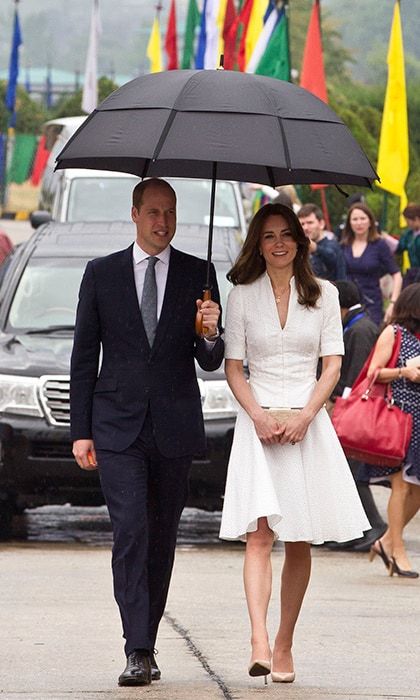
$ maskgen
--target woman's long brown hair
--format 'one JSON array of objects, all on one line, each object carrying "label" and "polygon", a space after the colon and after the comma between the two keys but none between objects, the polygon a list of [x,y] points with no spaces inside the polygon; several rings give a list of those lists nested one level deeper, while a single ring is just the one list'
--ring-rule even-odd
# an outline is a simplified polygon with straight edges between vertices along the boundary
[{"label": "woman's long brown hair", "polygon": [[240,254],[232,269],[228,272],[227,277],[234,285],[243,284],[250,284],[260,277],[266,270],[265,258],[260,254],[260,244],[262,232],[266,219],[271,216],[281,216],[286,220],[297,246],[297,252],[293,264],[293,269],[299,303],[307,307],[314,307],[321,294],[321,288],[312,271],[309,258],[309,242],[297,217],[289,207],[276,203],[272,203],[264,206],[255,214],[250,223],[247,236]]},{"label": "woman's long brown hair", "polygon": [[377,229],[375,217],[371,209],[364,203],[360,202],[351,206],[348,212],[341,239],[341,245],[351,245],[355,239],[355,235],[350,224],[350,218],[353,211],[357,209],[365,213],[369,219],[369,227],[367,241],[372,242],[380,238]]},{"label": "woman's long brown hair", "polygon": [[395,323],[404,327],[413,334],[416,334],[420,332],[420,283],[414,283],[407,286],[401,293],[395,303],[391,323]]}]

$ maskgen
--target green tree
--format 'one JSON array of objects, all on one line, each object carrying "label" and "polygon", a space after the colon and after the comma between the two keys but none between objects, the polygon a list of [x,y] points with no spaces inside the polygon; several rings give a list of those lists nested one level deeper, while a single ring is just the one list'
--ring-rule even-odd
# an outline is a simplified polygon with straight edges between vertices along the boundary
[{"label": "green tree", "polygon": [[[83,111],[81,106],[82,100],[82,89],[80,89],[72,94],[63,96],[53,108],[51,111],[51,118],[59,118],[82,115]],[[118,88],[118,85],[108,78],[104,76],[98,79],[98,100],[100,104],[106,97]]]},{"label": "green tree", "polygon": [[[23,87],[18,86],[16,93],[16,133],[28,133],[37,134],[41,132],[42,125],[49,116],[43,105],[31,98]],[[9,124],[10,114],[5,105],[6,86],[6,82],[0,81],[0,131],[6,133]]]}]

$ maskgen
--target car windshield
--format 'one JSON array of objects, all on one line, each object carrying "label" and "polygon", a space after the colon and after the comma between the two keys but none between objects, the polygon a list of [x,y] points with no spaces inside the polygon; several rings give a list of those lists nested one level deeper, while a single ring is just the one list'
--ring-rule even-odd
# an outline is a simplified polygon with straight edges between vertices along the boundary
[{"label": "car windshield", "polygon": [[87,260],[78,258],[57,259],[49,258],[34,258],[29,261],[20,280],[9,311],[8,324],[8,330],[15,332],[29,330],[43,329],[53,326],[74,326],[79,287],[81,279]]},{"label": "car windshield", "polygon": [[[53,327],[68,327],[74,325],[75,321],[78,293],[82,275],[87,263],[87,259],[75,258],[33,258],[27,265],[21,278],[9,311],[7,330],[14,333],[49,329]],[[226,273],[231,265],[226,262],[216,262],[215,264],[221,297],[222,308],[226,309],[226,299],[230,286],[226,278]]]},{"label": "car windshield", "polygon": [[[114,221],[119,220],[126,221],[130,220],[132,189],[139,179],[132,177],[97,177],[93,176],[73,179],[70,186],[66,220],[70,222],[83,221]],[[179,224],[191,224],[208,225],[209,221],[211,182],[206,180],[178,179],[166,178],[174,188],[177,194],[177,219]],[[214,223],[218,226],[229,227],[239,227],[240,223],[237,203],[234,188],[231,182],[221,181],[217,183],[216,192],[215,215]]]},{"label": "car windshield", "polygon": [[114,221],[130,221],[132,190],[139,179],[128,176],[126,177],[90,177],[76,178],[71,181],[66,220],[70,222]]}]

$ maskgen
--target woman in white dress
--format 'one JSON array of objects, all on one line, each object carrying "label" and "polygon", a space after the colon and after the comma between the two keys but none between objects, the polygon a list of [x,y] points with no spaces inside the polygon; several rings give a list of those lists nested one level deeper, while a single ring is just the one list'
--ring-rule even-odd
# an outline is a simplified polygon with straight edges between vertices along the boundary
[{"label": "woman in white dress", "polygon": [[[267,204],[254,216],[241,254],[228,276],[235,286],[230,293],[227,306],[225,334],[225,370],[230,387],[240,404],[228,470],[220,538],[246,540],[244,583],[251,625],[251,660],[248,671],[251,676],[271,674],[273,681],[292,682],[295,677],[292,653],[293,633],[310,576],[311,561],[310,543],[319,544],[326,540],[345,541],[359,537],[370,527],[359,499],[350,470],[324,406],[338,380],[343,352],[342,329],[337,290],[331,283],[313,277],[309,262],[309,242],[294,212],[281,204]],[[266,621],[272,583],[271,556],[273,541],[278,538],[286,543],[281,585],[281,619],[272,651],[269,642]],[[300,409],[285,420],[277,420],[266,411],[266,407]],[[245,378],[243,366],[244,359],[248,361],[249,381]],[[317,364],[322,357],[322,374],[317,381]]]}]

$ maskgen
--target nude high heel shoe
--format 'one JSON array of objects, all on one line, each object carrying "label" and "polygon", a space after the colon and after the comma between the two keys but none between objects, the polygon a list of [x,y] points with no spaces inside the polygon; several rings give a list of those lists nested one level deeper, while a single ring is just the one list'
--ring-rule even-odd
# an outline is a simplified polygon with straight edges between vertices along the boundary
[{"label": "nude high heel shoe", "polygon": [[271,671],[271,678],[273,682],[286,683],[290,683],[294,682],[295,678],[295,672],[277,672]]},{"label": "nude high heel shoe", "polygon": [[248,674],[252,677],[264,676],[264,682],[267,686],[267,675],[269,675],[271,670],[271,666],[270,661],[264,660],[255,659],[251,663],[248,668]]}]

